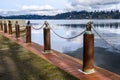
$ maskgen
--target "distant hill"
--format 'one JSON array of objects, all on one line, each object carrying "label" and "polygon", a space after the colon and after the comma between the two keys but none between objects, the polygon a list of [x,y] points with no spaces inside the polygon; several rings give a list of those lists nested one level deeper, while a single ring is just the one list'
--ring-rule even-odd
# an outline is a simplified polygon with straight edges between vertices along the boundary
[{"label": "distant hill", "polygon": [[112,11],[96,11],[92,12],[82,11],[76,12],[78,11],[69,12],[58,14],[54,16],[50,16],[44,15],[45,16],[39,15],[20,15],[6,16],[0,16],[1,20],[2,18],[9,19],[120,19],[120,14],[119,10],[116,10]]}]

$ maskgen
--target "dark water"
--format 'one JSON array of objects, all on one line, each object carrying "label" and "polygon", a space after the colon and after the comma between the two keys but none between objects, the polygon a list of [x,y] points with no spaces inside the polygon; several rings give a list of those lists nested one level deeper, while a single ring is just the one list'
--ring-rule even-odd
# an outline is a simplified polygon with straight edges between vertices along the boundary
[{"label": "dark water", "polygon": [[[95,57],[94,55],[95,61],[95,65],[99,66],[108,70],[114,72],[118,74],[120,74],[120,42],[120,20],[47,20],[48,21],[50,25],[56,33],[64,37],[71,37],[76,35],[80,33],[85,30],[86,23],[90,21],[93,21],[95,30],[100,34],[102,38],[101,38],[93,31],[92,31],[95,35]],[[51,31],[51,43],[52,49],[54,49],[58,51],[63,52],[74,57],[81,59],[83,58],[83,48],[82,50],[83,44],[83,35],[80,36],[71,40],[65,39],[63,39],[57,36]],[[32,41],[40,44],[43,45],[43,30],[34,30],[33,28],[32,33]],[[36,25],[36,28],[40,27],[44,22],[45,20],[32,20],[33,25],[34,23],[34,28]],[[111,45],[115,47],[115,48],[119,49],[119,50],[117,50],[110,46]],[[103,40],[105,40],[109,43],[107,43]]]}]

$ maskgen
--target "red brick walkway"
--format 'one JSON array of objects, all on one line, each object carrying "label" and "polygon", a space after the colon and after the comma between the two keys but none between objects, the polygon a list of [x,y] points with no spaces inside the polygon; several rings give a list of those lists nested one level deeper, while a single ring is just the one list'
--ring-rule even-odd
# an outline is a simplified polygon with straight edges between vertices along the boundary
[{"label": "red brick walkway", "polygon": [[21,39],[16,40],[14,36],[10,36],[7,34],[3,34],[1,31],[0,34],[4,36],[13,41],[22,46],[28,50],[29,50],[35,54],[46,60],[56,66],[72,75],[81,80],[120,80],[120,75],[118,75],[103,69],[98,67],[95,67],[96,71],[95,73],[89,74],[85,74],[80,71],[81,69],[82,71],[82,61],[77,59],[64,54],[53,50],[52,51],[50,54],[44,54],[43,51],[43,46],[36,44],[37,43],[26,44],[24,40],[20,38]]}]

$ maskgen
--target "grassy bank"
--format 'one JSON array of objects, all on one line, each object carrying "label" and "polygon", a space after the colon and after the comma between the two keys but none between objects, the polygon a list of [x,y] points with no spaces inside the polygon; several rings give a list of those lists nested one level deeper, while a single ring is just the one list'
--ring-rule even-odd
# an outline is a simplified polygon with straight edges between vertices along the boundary
[{"label": "grassy bank", "polygon": [[77,79],[63,71],[44,60],[32,53],[11,41],[4,37],[0,36],[0,80],[77,80]]}]

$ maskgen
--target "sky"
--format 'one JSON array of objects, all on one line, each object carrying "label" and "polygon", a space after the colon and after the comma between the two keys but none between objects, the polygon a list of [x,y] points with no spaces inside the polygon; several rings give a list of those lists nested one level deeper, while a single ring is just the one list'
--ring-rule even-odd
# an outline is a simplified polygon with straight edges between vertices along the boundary
[{"label": "sky", "polygon": [[0,4],[0,15],[15,15],[30,14],[48,15],[55,15],[59,13],[62,13],[70,11],[78,11],[85,10],[89,11],[100,10],[106,10],[104,11],[113,10],[120,10],[120,0],[2,0]]}]

